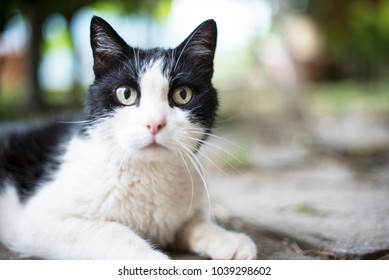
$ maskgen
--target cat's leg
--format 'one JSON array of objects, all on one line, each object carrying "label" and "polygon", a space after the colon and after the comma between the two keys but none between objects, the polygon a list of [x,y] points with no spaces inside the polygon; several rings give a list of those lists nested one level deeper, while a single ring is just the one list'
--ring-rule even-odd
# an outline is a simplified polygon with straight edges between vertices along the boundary
[{"label": "cat's leg", "polygon": [[197,254],[215,259],[238,259],[243,260],[256,259],[257,251],[256,245],[254,243],[249,237],[244,234],[230,231],[227,230],[210,222],[205,221],[198,216],[187,223],[178,234],[178,241],[179,245]]},{"label": "cat's leg", "polygon": [[154,260],[169,259],[166,255],[155,249],[137,234],[124,225],[114,222],[77,218],[67,218],[55,221],[51,220],[49,224],[39,226],[40,223],[27,223],[30,228],[24,228],[23,242],[26,248],[20,248],[20,251],[28,254],[51,259],[140,259],[138,260],[149,259]]}]

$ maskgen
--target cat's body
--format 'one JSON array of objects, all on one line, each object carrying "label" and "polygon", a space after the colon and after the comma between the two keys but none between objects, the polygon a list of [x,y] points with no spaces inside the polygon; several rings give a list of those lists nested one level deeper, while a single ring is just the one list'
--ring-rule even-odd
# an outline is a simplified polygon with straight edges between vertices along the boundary
[{"label": "cat's body", "polygon": [[177,49],[166,50],[158,49],[142,50],[129,47],[104,20],[94,17],[91,27],[91,39],[94,58],[95,80],[90,89],[86,103],[86,121],[77,123],[51,122],[1,135],[0,146],[0,240],[11,249],[24,255],[58,259],[167,259],[166,255],[154,248],[173,244],[208,257],[219,259],[251,259],[256,257],[256,248],[252,241],[244,235],[227,231],[210,222],[204,184],[204,174],[195,154],[212,129],[218,103],[216,92],[211,83],[213,71],[212,63],[216,42],[216,24],[212,21],[203,22]]}]

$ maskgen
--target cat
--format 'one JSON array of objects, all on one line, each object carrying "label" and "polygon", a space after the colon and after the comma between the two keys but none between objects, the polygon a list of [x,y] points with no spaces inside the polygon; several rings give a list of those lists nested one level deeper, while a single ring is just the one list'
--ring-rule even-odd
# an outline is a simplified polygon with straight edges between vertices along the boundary
[{"label": "cat", "polygon": [[49,259],[170,259],[161,249],[172,245],[211,259],[256,259],[256,244],[246,235],[226,230],[219,226],[210,218],[204,186],[204,172],[197,157],[197,152],[212,131],[218,106],[217,93],[211,82],[217,35],[216,23],[212,20],[204,21],[177,48],[167,49],[158,48],[142,49],[129,46],[106,21],[95,15],[91,21],[91,43],[95,78],[86,97],[85,120],[77,122],[50,121],[16,129],[1,136],[0,145],[0,240],[11,250],[23,255]]}]

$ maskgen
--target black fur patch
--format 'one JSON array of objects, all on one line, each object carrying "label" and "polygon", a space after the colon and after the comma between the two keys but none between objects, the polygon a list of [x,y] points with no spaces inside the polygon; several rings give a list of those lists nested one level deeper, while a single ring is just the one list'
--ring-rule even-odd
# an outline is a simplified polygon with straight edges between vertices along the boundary
[{"label": "black fur patch", "polygon": [[0,140],[0,190],[4,187],[6,182],[9,182],[15,186],[22,202],[35,193],[36,189],[41,183],[52,179],[53,174],[58,170],[60,163],[60,156],[63,154],[65,145],[70,138],[73,125],[53,122],[34,126],[29,128],[17,126],[15,129],[3,129],[2,136]]}]

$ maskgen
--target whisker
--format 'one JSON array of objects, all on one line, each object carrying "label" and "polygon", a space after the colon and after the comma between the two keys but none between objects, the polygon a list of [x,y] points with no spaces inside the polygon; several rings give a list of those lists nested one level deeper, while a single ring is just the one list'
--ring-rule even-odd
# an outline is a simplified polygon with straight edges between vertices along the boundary
[{"label": "whisker", "polygon": [[191,184],[191,198],[190,205],[187,212],[187,215],[189,215],[191,210],[193,206],[194,192],[194,183],[193,178],[188,165],[182,153],[178,148],[177,150],[183,162],[185,167],[188,172],[190,178]]},{"label": "whisker", "polygon": [[221,140],[233,146],[234,146],[239,149],[243,149],[243,147],[239,146],[240,145],[234,143],[227,139],[220,136],[215,135],[211,133],[209,133],[193,130],[189,130],[188,132],[195,134],[200,134],[205,135],[216,138],[217,139]]},{"label": "whisker", "polygon": [[56,121],[56,123],[63,124],[80,124],[89,123],[93,123],[89,120],[86,120],[82,121]]},{"label": "whisker", "polygon": [[[201,132],[205,132],[205,129],[203,128],[192,127],[191,129],[190,127],[190,130],[195,131]],[[213,126],[212,131],[217,130],[215,131],[219,131],[224,130],[220,127],[214,127]],[[193,110],[192,108],[191,110]]]},{"label": "whisker", "polygon": [[82,124],[93,125],[97,125],[105,121],[106,117],[95,120],[79,120],[75,121],[69,120],[57,120],[56,123],[63,124]]},{"label": "whisker", "polygon": [[202,107],[202,105],[199,105],[195,107],[190,109],[190,112],[192,112],[196,110],[197,109]]},{"label": "whisker", "polygon": [[126,151],[125,150],[123,154],[123,150],[119,147],[115,146],[112,147],[114,147],[109,153],[108,158],[110,159],[114,159],[115,162],[117,162],[119,168],[122,169],[123,169],[125,165],[128,160],[129,152]]},{"label": "whisker", "polygon": [[186,146],[182,143],[179,143],[182,148],[190,155],[191,155],[197,164],[193,167],[195,167],[197,166],[201,168],[201,171],[199,175],[202,175],[203,183],[205,183],[205,179],[204,179],[205,174],[204,169],[201,163],[194,153]]},{"label": "whisker", "polygon": [[196,151],[201,155],[214,166],[221,172],[225,175],[227,175],[218,165],[207,156],[202,152],[199,150]]},{"label": "whisker", "polygon": [[[205,145],[204,148],[208,148],[208,151],[212,153],[214,155],[219,159],[221,160],[236,172],[241,176],[245,178],[246,178],[246,175],[244,174],[232,164],[226,160],[226,159],[221,156],[216,152],[211,149]],[[239,160],[238,161],[239,163],[243,163]]]},{"label": "whisker", "polygon": [[169,66],[170,70],[169,70],[170,72],[174,70],[174,60],[176,52],[176,49],[172,49],[170,53],[169,52],[170,59],[169,57],[170,62]]},{"label": "whisker", "polygon": [[193,152],[187,147],[181,143],[179,143],[182,148],[187,152],[185,153],[184,153],[190,161],[196,170],[200,177],[203,183],[204,189],[205,190],[210,214],[212,221],[215,221],[215,218],[212,207],[210,195],[208,190],[208,186],[204,176],[205,176],[204,170],[201,163]]},{"label": "whisker", "polygon": [[239,112],[238,112],[235,114],[225,119],[216,120],[216,123],[225,123],[229,121],[234,120],[240,116],[241,115],[241,111]]},{"label": "whisker", "polygon": [[[182,137],[197,141],[203,144],[205,147],[210,146],[219,150],[226,153],[229,156],[239,163],[240,163],[241,165],[242,161],[232,154],[232,153],[225,149],[217,145],[210,143],[210,142],[199,139],[196,139],[196,138],[184,135],[181,135],[181,137]],[[214,153],[216,154],[215,151]]]},{"label": "whisker", "polygon": [[[243,177],[245,177],[245,175],[238,169],[232,164],[225,159],[225,158],[221,156],[215,151],[211,148],[215,148],[226,153],[227,154],[232,158],[238,162],[240,164],[243,162],[226,150],[218,146],[202,140],[199,140],[195,138],[183,135],[180,136],[182,137],[198,141],[202,143],[203,143],[204,148],[208,149],[209,153],[210,152],[219,159],[223,161],[226,164],[240,175]],[[204,154],[199,151],[198,152],[204,156]],[[223,172],[224,174],[226,173],[224,172]]]},{"label": "whisker", "polygon": [[125,169],[125,165],[128,163],[129,159],[129,153],[128,151],[124,151],[126,152],[122,155],[121,160],[119,164],[119,168],[121,169]]}]

